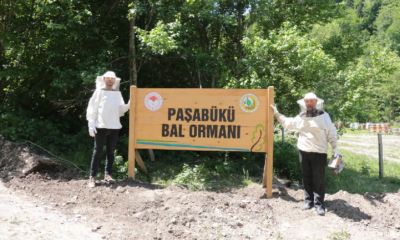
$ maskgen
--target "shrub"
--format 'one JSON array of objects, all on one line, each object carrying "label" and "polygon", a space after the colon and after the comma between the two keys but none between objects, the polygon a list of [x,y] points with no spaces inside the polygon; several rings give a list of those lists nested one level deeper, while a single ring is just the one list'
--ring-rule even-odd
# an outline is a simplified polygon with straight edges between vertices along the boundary
[{"label": "shrub", "polygon": [[278,141],[274,143],[274,171],[279,177],[287,179],[294,182],[298,182],[302,179],[301,174],[301,167],[299,161],[299,153],[296,146],[293,144],[285,142]]}]

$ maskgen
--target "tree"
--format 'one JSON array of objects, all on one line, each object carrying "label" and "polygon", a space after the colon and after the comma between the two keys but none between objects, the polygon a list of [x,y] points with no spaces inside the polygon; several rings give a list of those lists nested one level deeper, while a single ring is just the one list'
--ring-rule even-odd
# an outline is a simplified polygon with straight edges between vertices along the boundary
[{"label": "tree", "polygon": [[273,85],[275,89],[276,102],[282,111],[288,113],[293,114],[298,113],[298,106],[295,102],[301,98],[305,91],[313,90],[316,82],[326,80],[336,68],[336,64],[334,60],[324,53],[321,47],[316,41],[310,40],[305,36],[301,36],[298,28],[287,25],[278,31],[272,31],[267,39],[263,39],[259,37],[245,38],[243,41],[246,57],[242,64],[247,73],[245,78],[237,79],[233,78],[227,87],[234,88],[266,88]]},{"label": "tree", "polygon": [[[387,94],[385,98],[381,86],[388,86],[388,80],[392,79],[397,69],[399,69],[400,59],[399,57],[387,48],[382,49],[380,45],[370,43],[368,51],[369,49],[368,55],[361,57],[356,65],[350,67],[344,71],[340,71],[337,77],[340,82],[340,87],[336,86],[337,99],[340,99],[333,105],[340,111],[336,113],[343,119],[352,119],[358,108],[360,108],[367,112],[373,112],[378,110],[379,101],[391,101],[382,99],[392,98],[393,94]],[[372,101],[375,102],[375,108],[371,109],[366,109],[362,106],[369,105],[368,101]]]},{"label": "tree", "polygon": [[305,1],[287,0],[273,0],[271,1],[255,1],[250,8],[252,9],[251,16],[251,22],[256,23],[258,29],[264,37],[268,36],[269,31],[281,28],[286,22],[290,22],[292,25],[297,26],[300,31],[305,32],[309,31],[311,26],[314,24],[322,24],[327,23],[336,18],[343,16],[344,12],[343,4],[339,4],[335,1],[329,0],[309,0]]},{"label": "tree", "polygon": [[60,136],[75,135],[86,131],[84,121],[84,110],[88,100],[94,88],[94,80],[96,76],[104,73],[106,69],[118,70],[122,67],[120,59],[122,53],[126,56],[123,46],[127,46],[127,40],[116,37],[121,33],[113,26],[127,26],[129,22],[116,16],[122,13],[121,8],[116,7],[95,1],[69,1],[63,0],[54,2],[42,1],[34,1],[30,2],[18,1],[3,1],[0,11],[2,15],[2,25],[5,30],[1,32],[1,45],[5,49],[4,68],[0,73],[2,87],[1,91],[4,96],[4,104],[0,104],[2,134],[14,140],[29,140],[46,146],[51,145],[55,148],[66,150],[70,148],[72,142],[77,142],[77,138],[65,138]]}]

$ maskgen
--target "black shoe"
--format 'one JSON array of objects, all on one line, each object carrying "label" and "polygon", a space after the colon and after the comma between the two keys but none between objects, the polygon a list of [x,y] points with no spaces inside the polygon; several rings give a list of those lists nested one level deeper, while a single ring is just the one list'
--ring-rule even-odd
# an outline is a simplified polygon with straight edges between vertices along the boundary
[{"label": "black shoe", "polygon": [[317,212],[320,216],[324,216],[325,214],[325,207],[321,205],[317,205],[319,206],[316,206],[316,210]]},{"label": "black shoe", "polygon": [[304,210],[308,210],[312,208],[313,206],[313,202],[306,202],[302,207],[301,209],[304,211]]}]

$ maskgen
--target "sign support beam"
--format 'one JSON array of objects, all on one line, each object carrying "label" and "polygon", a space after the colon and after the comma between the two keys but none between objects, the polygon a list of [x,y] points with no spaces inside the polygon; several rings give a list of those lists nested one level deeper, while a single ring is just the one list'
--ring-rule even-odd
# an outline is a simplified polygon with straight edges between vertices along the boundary
[{"label": "sign support beam", "polygon": [[272,196],[273,174],[273,154],[274,132],[274,112],[270,105],[274,105],[274,87],[270,86],[268,89],[268,104],[267,109],[268,107],[267,114],[268,112],[267,131],[267,153],[265,167],[264,178],[266,178],[266,192],[267,198],[271,198]]},{"label": "sign support beam", "polygon": [[136,156],[135,146],[136,142],[135,137],[135,133],[136,123],[135,125],[136,105],[137,87],[135,86],[131,86],[130,93],[130,106],[129,127],[130,125],[129,132],[129,137],[128,168],[128,178],[130,178],[134,179],[135,177],[135,160]]}]

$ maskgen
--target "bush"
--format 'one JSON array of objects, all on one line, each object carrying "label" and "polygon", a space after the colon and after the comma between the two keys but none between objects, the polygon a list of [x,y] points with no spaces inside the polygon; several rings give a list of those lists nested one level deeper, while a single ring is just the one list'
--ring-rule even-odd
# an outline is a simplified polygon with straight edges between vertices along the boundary
[{"label": "bush", "polygon": [[[16,142],[30,141],[48,150],[57,155],[62,154],[69,155],[73,151],[82,146],[89,147],[93,147],[93,139],[88,135],[87,122],[80,119],[75,119],[68,115],[62,117],[58,116],[38,117],[29,115],[20,109],[18,109],[14,114],[8,113],[0,114],[0,133],[8,140]],[[0,107],[0,113],[2,110]]]},{"label": "bush", "polygon": [[278,141],[274,143],[274,171],[279,177],[287,179],[294,182],[298,182],[302,179],[301,172],[301,167],[299,161],[299,153],[296,146],[293,144],[285,142]]},{"label": "bush", "polygon": [[173,181],[173,182],[186,187],[191,190],[195,190],[204,189],[206,183],[214,178],[214,176],[213,171],[208,170],[203,163],[203,164],[196,165],[192,167],[188,164],[184,164],[183,167],[182,172],[177,175]]},{"label": "bush", "polygon": [[128,163],[127,161],[125,162],[122,156],[118,155],[117,154],[117,150],[115,153],[115,158],[112,170],[112,176],[116,179],[122,179],[126,177],[127,175],[128,167]]}]

